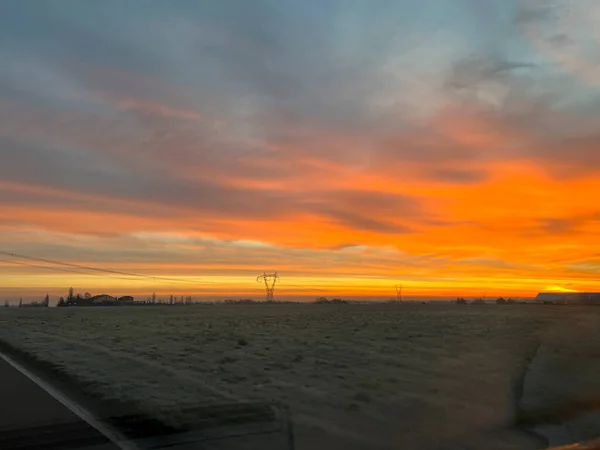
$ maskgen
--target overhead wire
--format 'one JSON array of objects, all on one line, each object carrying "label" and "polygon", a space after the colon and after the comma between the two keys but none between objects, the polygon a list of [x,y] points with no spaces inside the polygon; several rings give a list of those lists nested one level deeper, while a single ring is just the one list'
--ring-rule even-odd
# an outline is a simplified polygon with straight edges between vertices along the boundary
[{"label": "overhead wire", "polygon": [[[50,270],[89,276],[109,277],[114,279],[138,281],[142,279],[146,279],[176,284],[179,283],[213,285],[218,282],[212,281],[199,281],[183,280],[172,278],[132,273],[94,267],[31,256],[0,250],[0,254],[14,258],[19,258],[31,261],[40,262],[57,265],[62,267],[54,267],[46,265],[33,264],[29,262],[0,259],[0,262],[47,270]],[[345,287],[345,285],[332,285],[313,287],[301,284],[290,284],[284,283],[284,287],[306,291],[317,292],[325,292],[337,287]]]},{"label": "overhead wire", "polygon": [[[5,262],[11,264],[19,265],[36,268],[58,271],[69,273],[75,273],[84,275],[101,276],[107,276],[101,274],[79,271],[73,269],[58,267],[43,266],[24,262],[4,259],[0,259],[0,262]],[[117,277],[119,279],[138,280],[135,278],[131,278]]]},{"label": "overhead wire", "polygon": [[[118,279],[126,279],[133,280],[146,279],[171,283],[206,284],[213,284],[213,282],[205,281],[198,281],[184,280],[166,277],[140,274],[129,272],[125,272],[82,265],[80,264],[68,263],[51,259],[35,257],[21,254],[0,250],[0,254],[2,255],[34,261],[63,266],[62,268],[29,264],[19,261],[1,260],[5,262],[28,266],[37,268],[75,273],[86,275],[111,277]],[[83,269],[91,272],[85,272],[76,269]],[[102,273],[93,273],[95,271]]]},{"label": "overhead wire", "polygon": [[30,260],[71,267],[100,272],[125,276],[131,276],[139,278],[149,278],[157,280],[164,280],[175,281],[180,282],[181,280],[172,279],[172,278],[152,276],[153,275],[144,275],[127,272],[118,271],[87,266],[71,263],[67,263],[59,261],[42,258],[23,255],[0,250],[0,254]]}]

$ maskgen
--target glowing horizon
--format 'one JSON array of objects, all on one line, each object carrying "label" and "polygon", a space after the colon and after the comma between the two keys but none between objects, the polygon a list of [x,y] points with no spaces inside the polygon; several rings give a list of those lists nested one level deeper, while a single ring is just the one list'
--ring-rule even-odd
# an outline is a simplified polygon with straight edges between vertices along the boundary
[{"label": "glowing horizon", "polygon": [[262,291],[255,277],[266,270],[283,274],[275,296],[395,297],[394,284],[403,283],[406,296],[530,297],[547,289],[558,292],[600,291],[600,210],[595,194],[600,190],[600,112],[595,104],[600,88],[600,73],[594,63],[600,8],[593,0],[541,2],[525,0],[487,2],[479,7],[461,0],[435,0],[434,7],[403,0],[382,8],[365,3],[331,2],[327,9],[317,2],[198,3],[175,7],[158,3],[141,8],[108,0],[100,4],[38,5],[43,14],[34,15],[26,5],[14,2],[0,21],[0,56],[0,250],[107,269],[180,279],[180,284],[121,279],[48,270],[15,264],[20,259],[0,257],[0,298],[36,297],[47,291],[57,296],[73,285],[79,292],[119,292],[260,298]]}]

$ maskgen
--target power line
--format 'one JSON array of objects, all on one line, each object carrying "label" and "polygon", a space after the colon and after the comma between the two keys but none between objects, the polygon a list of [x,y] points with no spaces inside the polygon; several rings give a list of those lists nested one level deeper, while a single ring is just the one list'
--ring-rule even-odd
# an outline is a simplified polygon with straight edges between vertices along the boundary
[{"label": "power line", "polygon": [[[119,279],[138,279],[140,278],[173,283],[186,283],[199,284],[199,282],[156,276],[131,273],[93,267],[47,259],[29,256],[0,250],[0,254],[28,260],[58,265],[75,269],[62,269],[62,271],[87,275],[113,277]],[[29,266],[34,267],[52,270],[57,270],[58,268],[29,264]],[[103,275],[91,272],[83,272],[76,269],[83,269],[85,270],[101,272]],[[23,265],[28,265],[28,264],[21,262],[5,261]],[[135,277],[133,278],[122,278],[124,277]]]},{"label": "power line", "polygon": [[162,280],[175,281],[180,282],[181,280],[163,277],[159,277],[148,275],[143,275],[126,272],[117,271],[108,269],[104,269],[92,267],[76,264],[41,258],[28,256],[4,251],[0,251],[0,254],[4,254],[10,256],[29,260],[42,262],[83,269],[118,275],[127,276],[131,276],[139,278],[149,278],[158,280]]},{"label": "power line", "polygon": [[[74,269],[69,269],[65,268],[44,266],[27,263],[19,261],[15,261],[3,259],[0,259],[0,262],[4,262],[12,264],[19,265],[36,268],[58,271],[69,273],[75,273],[84,275],[101,276],[99,277],[106,276],[101,274],[78,271]],[[122,279],[137,280],[134,278],[130,278],[116,277],[115,278]]]},{"label": "power line", "polygon": [[[125,272],[99,268],[77,264],[30,256],[0,250],[0,254],[16,258],[24,259],[31,261],[40,262],[62,266],[63,267],[54,267],[13,260],[0,259],[1,262],[41,269],[50,270],[89,276],[108,277],[123,280],[134,280],[147,279],[175,284],[180,283],[215,286],[219,282],[215,281],[194,281]],[[341,284],[326,284],[319,286],[311,287],[301,284],[286,284],[286,287],[300,289],[305,291],[320,292],[327,292],[341,287],[346,288],[348,286]],[[258,281],[263,280],[266,285],[267,295],[273,296],[275,284],[280,279],[277,273],[273,274],[265,274],[258,277]],[[362,286],[379,290],[380,286],[370,285],[372,286]]]}]

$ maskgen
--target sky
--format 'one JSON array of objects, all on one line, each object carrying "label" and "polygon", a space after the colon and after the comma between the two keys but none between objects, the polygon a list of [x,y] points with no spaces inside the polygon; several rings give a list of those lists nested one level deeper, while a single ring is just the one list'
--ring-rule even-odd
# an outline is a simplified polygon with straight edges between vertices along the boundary
[{"label": "sky", "polygon": [[77,291],[215,297],[264,296],[257,274],[279,271],[276,298],[330,296],[393,297],[399,283],[407,296],[531,296],[542,290],[600,291],[600,4],[595,0],[395,0],[149,1],[5,0],[0,7],[0,251],[168,279],[113,276],[0,254],[0,299],[64,294],[70,285]]}]

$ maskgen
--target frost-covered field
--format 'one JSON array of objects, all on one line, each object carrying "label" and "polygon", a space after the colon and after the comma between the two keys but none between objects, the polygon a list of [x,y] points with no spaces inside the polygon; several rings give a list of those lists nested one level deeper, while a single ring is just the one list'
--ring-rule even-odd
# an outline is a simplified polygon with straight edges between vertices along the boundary
[{"label": "frost-covered field", "polygon": [[[542,307],[538,306],[378,305],[201,305],[184,307],[0,309],[0,339],[57,366],[62,371],[76,378],[89,392],[106,398],[138,403],[143,410],[165,422],[193,426],[195,417],[185,414],[186,407],[247,400],[266,400],[286,403],[292,409],[297,449],[401,448],[405,449],[462,448],[517,449],[540,448],[540,440],[514,427],[519,396],[528,421],[535,423],[543,411],[555,410],[553,421],[563,421],[561,405],[577,405],[600,397],[600,372],[593,372],[592,361],[600,359],[600,308]],[[585,386],[585,392],[568,387],[573,384]],[[529,375],[524,376],[535,353]],[[588,423],[586,433],[595,433]],[[575,364],[577,372],[566,370]]]}]

